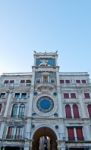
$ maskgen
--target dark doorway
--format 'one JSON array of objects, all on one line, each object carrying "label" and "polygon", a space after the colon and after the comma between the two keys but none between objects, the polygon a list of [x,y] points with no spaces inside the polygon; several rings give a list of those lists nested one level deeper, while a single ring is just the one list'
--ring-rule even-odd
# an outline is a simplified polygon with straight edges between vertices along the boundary
[{"label": "dark doorway", "polygon": [[57,150],[57,144],[56,141],[57,143],[57,139],[56,135],[53,130],[47,127],[41,127],[43,128],[39,128],[35,133],[33,137],[32,150]]}]

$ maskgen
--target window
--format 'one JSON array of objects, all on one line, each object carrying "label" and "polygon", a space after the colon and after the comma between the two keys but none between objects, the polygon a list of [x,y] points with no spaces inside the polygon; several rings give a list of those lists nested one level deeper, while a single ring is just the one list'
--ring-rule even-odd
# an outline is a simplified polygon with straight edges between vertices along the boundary
[{"label": "window", "polygon": [[70,105],[66,105],[65,107],[66,117],[67,118],[72,118]]},{"label": "window", "polygon": [[90,104],[87,106],[88,108],[89,117],[91,118],[91,104]]},{"label": "window", "polygon": [[74,132],[74,128],[73,127],[69,127],[67,128],[68,132],[68,139],[72,141],[75,140]]},{"label": "window", "polygon": [[5,80],[4,83],[4,84],[8,84],[9,82],[9,80]]},{"label": "window", "polygon": [[26,80],[26,85],[29,86],[31,85],[31,80]]},{"label": "window", "polygon": [[15,138],[16,139],[22,139],[23,137],[23,127],[22,126],[18,126],[17,128],[16,126]]},{"label": "window", "polygon": [[26,83],[31,83],[31,80],[26,80]]},{"label": "window", "polygon": [[56,82],[52,79],[51,82],[52,83]]},{"label": "window", "polygon": [[79,112],[78,107],[75,103],[73,106],[73,110],[74,118],[79,118]]},{"label": "window", "polygon": [[5,98],[5,93],[1,93],[0,96],[0,98]]},{"label": "window", "polygon": [[21,80],[20,83],[25,83],[25,80]]},{"label": "window", "polygon": [[26,99],[27,93],[22,93],[21,96],[22,99]]},{"label": "window", "polygon": [[85,84],[86,84],[86,80],[82,80],[82,83]]},{"label": "window", "polygon": [[77,82],[79,85],[80,81],[81,80],[76,80],[76,84]]},{"label": "window", "polygon": [[76,93],[71,93],[71,98],[74,99],[76,98]]},{"label": "window", "polygon": [[69,93],[64,93],[64,97],[65,99],[69,99]]},{"label": "window", "polygon": [[64,84],[64,80],[60,80],[60,84]]},{"label": "window", "polygon": [[6,138],[11,139],[22,139],[23,137],[23,128],[24,130],[23,126],[12,126],[8,127],[7,135]]},{"label": "window", "polygon": [[13,84],[14,82],[14,80],[10,80],[10,84]]},{"label": "window", "polygon": [[78,127],[76,128],[77,140],[83,140],[84,139],[83,136],[82,127]]},{"label": "window", "polygon": [[20,98],[20,93],[15,93],[15,98],[18,99]]},{"label": "window", "polygon": [[12,110],[12,114],[11,115],[12,117],[16,117],[17,116],[18,106],[17,104],[14,104]]},{"label": "window", "polygon": [[19,108],[19,116],[18,114],[19,118],[23,118],[24,117],[25,105],[23,104],[21,104]]},{"label": "window", "polygon": [[0,104],[0,114],[2,109],[2,104]]},{"label": "window", "polygon": [[36,83],[40,83],[40,79],[38,79],[37,78]]},{"label": "window", "polygon": [[15,127],[11,126],[8,128],[8,130],[6,138],[9,138],[10,139],[14,137],[14,128]]},{"label": "window", "polygon": [[70,80],[65,80],[65,81],[68,85],[70,82]]},{"label": "window", "polygon": [[90,99],[90,94],[88,93],[84,93],[85,100],[86,99]]},{"label": "window", "polygon": [[[84,137],[83,137],[83,131],[82,131],[82,127],[67,127],[67,131],[68,131],[68,139],[72,141],[72,140],[75,140],[75,138],[77,138],[77,140],[80,140],[80,141],[84,140]],[[74,131],[75,131],[76,135],[74,134]],[[76,137],[75,137],[76,136]]]}]

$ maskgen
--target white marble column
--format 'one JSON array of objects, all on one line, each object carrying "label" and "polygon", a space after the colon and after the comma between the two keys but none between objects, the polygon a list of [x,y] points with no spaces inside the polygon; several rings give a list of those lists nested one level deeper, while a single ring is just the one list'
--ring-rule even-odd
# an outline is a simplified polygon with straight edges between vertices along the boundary
[{"label": "white marble column", "polygon": [[60,85],[59,74],[59,68],[56,69],[57,85],[57,89],[58,103],[58,113],[60,118],[63,118],[63,114],[62,105],[63,107],[62,102],[60,89]]}]

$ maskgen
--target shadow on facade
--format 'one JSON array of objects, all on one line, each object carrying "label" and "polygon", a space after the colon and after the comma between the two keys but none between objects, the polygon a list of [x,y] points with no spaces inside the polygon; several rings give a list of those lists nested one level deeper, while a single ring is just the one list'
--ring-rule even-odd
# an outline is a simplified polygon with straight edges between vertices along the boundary
[{"label": "shadow on facade", "polygon": [[[10,147],[8,146],[4,148],[4,150],[23,150],[23,148],[17,147]],[[3,149],[2,147],[1,150],[3,150]]]},{"label": "shadow on facade", "polygon": [[57,144],[56,141],[57,143],[57,139],[56,135],[53,130],[47,127],[42,127],[38,129],[35,133],[33,137],[32,150],[57,150]]},{"label": "shadow on facade", "polygon": [[88,148],[69,148],[69,150],[88,150]]}]

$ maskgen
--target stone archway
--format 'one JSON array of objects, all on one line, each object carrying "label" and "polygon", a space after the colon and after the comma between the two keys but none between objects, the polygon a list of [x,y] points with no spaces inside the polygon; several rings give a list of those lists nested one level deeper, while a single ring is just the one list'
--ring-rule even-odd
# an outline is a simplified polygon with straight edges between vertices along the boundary
[{"label": "stone archway", "polygon": [[[55,133],[51,128],[46,127],[42,127],[40,128],[34,133],[32,146],[32,150],[57,150],[57,142],[56,144],[57,140],[57,137]],[[43,142],[40,142],[40,140],[41,138]],[[42,147],[41,145],[42,143]]]}]

